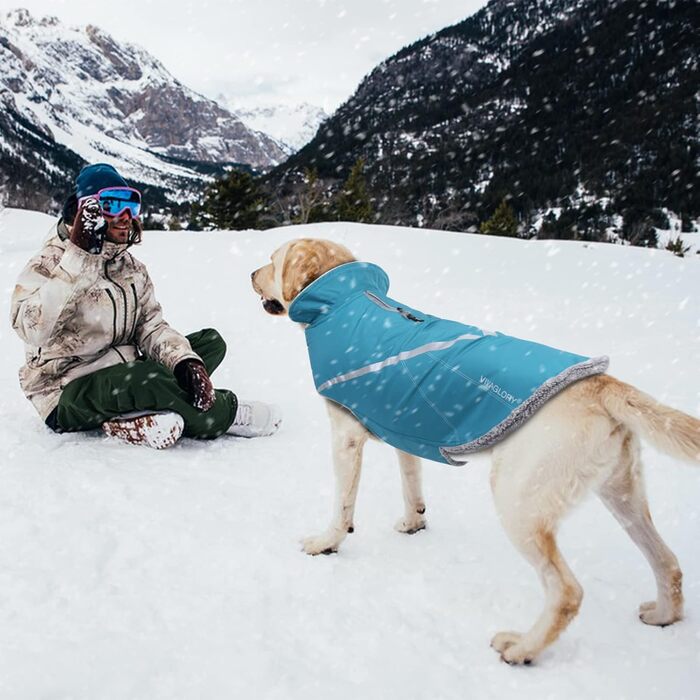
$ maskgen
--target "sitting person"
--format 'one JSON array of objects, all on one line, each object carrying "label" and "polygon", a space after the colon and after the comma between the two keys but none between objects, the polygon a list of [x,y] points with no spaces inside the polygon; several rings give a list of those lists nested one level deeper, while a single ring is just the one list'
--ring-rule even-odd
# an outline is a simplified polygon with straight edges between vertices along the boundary
[{"label": "sitting person", "polygon": [[225,342],[215,330],[205,329],[185,337],[168,325],[156,300],[153,285],[145,266],[131,255],[129,248],[141,240],[142,228],[139,221],[142,197],[108,164],[84,166],[77,178],[75,191],[41,251],[31,259],[19,277],[12,299],[11,324],[25,343],[26,363],[19,372],[21,387],[47,425],[56,432],[102,429],[109,435],[130,443],[162,448],[174,444],[180,436],[208,439],[227,433],[248,438],[275,433],[281,421],[279,408],[259,402],[241,401],[230,390],[215,390],[209,377],[225,356]]}]

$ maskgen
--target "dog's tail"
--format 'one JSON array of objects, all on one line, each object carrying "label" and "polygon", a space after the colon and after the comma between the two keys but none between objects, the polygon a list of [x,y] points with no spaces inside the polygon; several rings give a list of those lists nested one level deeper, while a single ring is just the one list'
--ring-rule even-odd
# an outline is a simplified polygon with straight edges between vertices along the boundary
[{"label": "dog's tail", "polygon": [[682,460],[700,463],[700,420],[680,411],[660,403],[648,395],[629,385],[609,376],[603,376],[602,404],[612,417],[646,439],[659,450]]}]

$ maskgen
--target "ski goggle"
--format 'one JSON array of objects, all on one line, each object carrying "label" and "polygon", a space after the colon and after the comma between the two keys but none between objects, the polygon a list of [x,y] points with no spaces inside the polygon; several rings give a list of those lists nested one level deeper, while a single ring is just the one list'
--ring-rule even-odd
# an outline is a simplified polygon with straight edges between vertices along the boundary
[{"label": "ski goggle", "polygon": [[127,210],[130,213],[131,217],[135,219],[139,217],[141,210],[141,194],[138,190],[128,187],[114,187],[100,189],[96,194],[81,198],[80,203],[89,198],[96,199],[104,216],[111,217],[117,217]]}]

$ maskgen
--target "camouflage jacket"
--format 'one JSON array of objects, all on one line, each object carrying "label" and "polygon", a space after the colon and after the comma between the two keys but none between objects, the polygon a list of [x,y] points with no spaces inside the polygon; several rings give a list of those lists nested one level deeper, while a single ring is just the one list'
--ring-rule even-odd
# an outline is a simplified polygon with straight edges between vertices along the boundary
[{"label": "camouflage jacket", "polygon": [[161,307],[155,298],[153,285],[144,265],[133,257],[125,246],[106,242],[100,255],[89,254],[70,242],[67,229],[60,221],[52,230],[41,251],[29,261],[19,277],[12,296],[11,321],[13,327],[25,343],[26,363],[19,371],[20,385],[42,418],[46,419],[58,403],[62,391],[70,381],[103,368],[135,360],[141,353],[171,369],[180,361],[189,358],[199,359],[185,337],[170,327],[163,317]]}]

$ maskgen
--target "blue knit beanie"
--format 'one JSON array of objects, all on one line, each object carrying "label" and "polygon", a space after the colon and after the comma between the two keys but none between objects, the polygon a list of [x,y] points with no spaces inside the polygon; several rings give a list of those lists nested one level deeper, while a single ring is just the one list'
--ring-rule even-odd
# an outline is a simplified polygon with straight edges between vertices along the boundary
[{"label": "blue knit beanie", "polygon": [[83,167],[76,179],[76,187],[78,199],[95,194],[101,189],[112,187],[128,187],[127,183],[114,167],[108,164],[98,163]]}]

